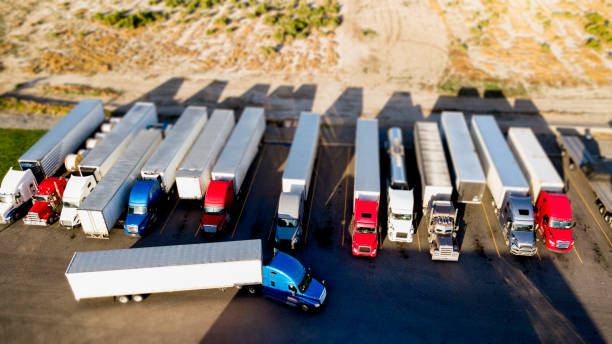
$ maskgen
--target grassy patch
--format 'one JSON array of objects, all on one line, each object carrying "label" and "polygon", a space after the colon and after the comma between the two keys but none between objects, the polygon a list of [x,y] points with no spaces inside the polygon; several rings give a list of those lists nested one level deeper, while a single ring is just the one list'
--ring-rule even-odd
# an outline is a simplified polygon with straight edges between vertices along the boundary
[{"label": "grassy patch", "polygon": [[129,28],[133,29],[143,27],[159,20],[164,20],[167,18],[163,13],[150,11],[139,11],[132,13],[128,13],[128,11],[114,11],[106,14],[101,12],[96,13],[93,18],[96,20],[101,21],[108,25],[120,28]]},{"label": "grassy patch", "polygon": [[362,29],[361,32],[361,36],[365,38],[370,37],[376,36],[377,34],[377,32],[375,30],[371,29],[367,28],[369,29]]},{"label": "grassy patch", "polygon": [[442,94],[457,96],[462,88],[473,88],[478,90],[479,94],[483,95],[485,92],[502,95],[506,97],[518,97],[527,96],[528,92],[524,85],[521,83],[511,85],[506,82],[500,81],[487,81],[465,80],[459,80],[448,78],[437,84],[438,91]]},{"label": "grassy patch", "polygon": [[0,150],[3,154],[0,154],[0,175],[2,179],[11,166],[12,167],[19,169],[17,159],[39,139],[46,133],[46,130],[5,129],[0,129]]},{"label": "grassy patch", "polygon": [[32,114],[57,115],[66,115],[73,107],[68,105],[48,104],[45,104],[32,101],[19,99],[14,97],[0,97],[0,110],[4,110],[10,112]]},{"label": "grassy patch", "polygon": [[46,84],[42,86],[42,90],[46,93],[60,94],[69,95],[78,95],[98,97],[113,97],[120,96],[123,92],[110,88],[102,88],[94,87],[87,85],[74,84],[54,85]]}]

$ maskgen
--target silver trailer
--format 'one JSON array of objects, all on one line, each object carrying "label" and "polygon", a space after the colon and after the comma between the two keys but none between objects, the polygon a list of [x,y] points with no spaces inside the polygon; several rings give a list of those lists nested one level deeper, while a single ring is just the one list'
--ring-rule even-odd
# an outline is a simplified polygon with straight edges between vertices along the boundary
[{"label": "silver trailer", "polygon": [[143,180],[158,180],[162,189],[168,194],[174,185],[177,171],[179,165],[183,160],[205,125],[207,120],[207,111],[206,107],[201,107],[189,106],[174,124],[157,150],[145,164],[141,170],[141,176]]},{"label": "silver trailer", "polygon": [[139,102],[134,105],[115,127],[104,137],[100,143],[85,156],[79,165],[79,170],[82,175],[93,175],[98,183],[102,178],[111,168],[140,130],[157,123],[157,114],[155,105],[152,103]]},{"label": "silver trailer", "polygon": [[597,157],[589,151],[579,137],[571,135],[563,135],[558,138],[558,143],[562,150],[565,159],[568,163],[568,167],[572,170],[578,168],[582,171],[585,178],[591,188],[594,195],[596,206],[606,222],[612,227],[612,175],[610,165],[612,162],[607,162]]},{"label": "silver trailer", "polygon": [[259,285],[263,284],[262,269],[262,252],[260,240],[246,240],[223,242],[139,248],[84,252],[75,252],[65,274],[76,300],[104,297],[116,297],[120,303],[128,303],[130,295],[135,302],[141,302],[144,294],[218,288],[222,288]]},{"label": "silver trailer", "polygon": [[541,191],[545,191],[555,193],[563,193],[564,185],[563,181],[537,139],[533,132],[530,128],[523,128],[513,127],[508,130],[507,141],[529,183],[533,203],[536,203]]},{"label": "silver trailer", "polygon": [[19,164],[23,170],[30,169],[32,171],[39,182],[45,178],[53,176],[62,166],[67,155],[76,151],[85,141],[88,137],[92,135],[103,122],[105,117],[101,101],[92,99],[82,101],[78,104],[49,131],[18,159]]},{"label": "silver trailer", "polygon": [[211,171],[234,126],[235,121],[234,116],[234,112],[230,110],[217,109],[213,113],[211,117],[195,142],[176,173],[176,181],[179,198],[184,199],[199,200],[203,199],[211,178]]},{"label": "silver trailer", "polygon": [[300,115],[298,125],[293,139],[286,166],[282,176],[282,191],[279,198],[275,237],[276,244],[295,248],[302,236],[303,204],[306,200],[308,194],[317,153],[320,130],[320,115],[316,113],[302,112]]},{"label": "silver trailer", "polygon": [[439,200],[450,201],[452,196],[453,188],[451,182],[447,163],[442,143],[438,124],[434,122],[426,122],[420,121],[415,123],[414,130],[414,145],[417,163],[421,181],[422,205],[423,209],[428,208],[434,200]]},{"label": "silver trailer", "polygon": [[355,160],[354,193],[353,206],[356,199],[363,201],[374,201],[379,202],[380,194],[380,177],[379,142],[378,121],[375,119],[366,119],[360,118],[357,122],[356,137]]},{"label": "silver trailer", "polygon": [[131,189],[138,176],[143,165],[151,156],[162,140],[162,136],[159,130],[149,129],[139,131],[113,167],[80,206],[77,211],[84,233],[88,236],[94,238],[108,238],[111,230],[127,206]]},{"label": "silver trailer", "polygon": [[453,168],[455,184],[455,188],[457,191],[457,201],[461,203],[480,203],[482,199],[486,185],[486,179],[483,171],[464,117],[463,113],[459,112],[448,112],[444,111],[441,116],[441,122],[447,147],[449,152]]},{"label": "silver trailer", "polygon": [[257,153],[259,144],[263,136],[265,129],[265,123],[264,108],[248,107],[244,109],[239,121],[236,125],[226,145],[212,171],[212,180],[233,180],[234,191],[237,195],[241,188],[242,183],[251,164]]},{"label": "silver trailer", "polygon": [[529,186],[522,172],[493,116],[485,115],[474,115],[471,120],[471,131],[475,146],[487,178],[487,185],[493,197],[493,204],[506,244],[509,248],[511,253],[516,255],[533,256],[538,252],[535,242],[533,205],[529,196]]}]

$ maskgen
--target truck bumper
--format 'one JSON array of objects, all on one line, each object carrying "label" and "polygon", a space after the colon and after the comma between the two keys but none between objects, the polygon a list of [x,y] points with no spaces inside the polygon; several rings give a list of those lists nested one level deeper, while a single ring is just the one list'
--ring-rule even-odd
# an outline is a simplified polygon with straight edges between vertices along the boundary
[{"label": "truck bumper", "polygon": [[451,254],[441,254],[438,252],[434,252],[432,255],[432,260],[447,261],[452,261],[457,262],[459,258],[459,254],[458,252],[454,252]]},{"label": "truck bumper", "polygon": [[28,225],[43,226],[47,226],[48,224],[49,223],[45,220],[39,219],[40,220],[25,219],[23,220],[24,224]]}]

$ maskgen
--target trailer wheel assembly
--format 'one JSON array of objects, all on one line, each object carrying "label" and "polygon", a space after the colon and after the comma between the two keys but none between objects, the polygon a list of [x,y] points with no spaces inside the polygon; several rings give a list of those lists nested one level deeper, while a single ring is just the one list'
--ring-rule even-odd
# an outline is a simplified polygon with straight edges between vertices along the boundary
[{"label": "trailer wheel assembly", "polygon": [[129,302],[129,297],[126,295],[121,295],[116,298],[119,303],[126,304]]},{"label": "trailer wheel assembly", "polygon": [[138,295],[132,295],[132,299],[133,301],[138,303],[143,301],[143,299],[144,299],[142,295],[136,294]]}]

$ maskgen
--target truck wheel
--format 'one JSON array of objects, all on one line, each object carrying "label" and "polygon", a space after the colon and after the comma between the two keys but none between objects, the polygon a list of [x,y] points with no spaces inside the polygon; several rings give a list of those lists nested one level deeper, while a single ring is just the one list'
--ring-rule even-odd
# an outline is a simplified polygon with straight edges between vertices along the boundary
[{"label": "truck wheel", "polygon": [[122,296],[118,296],[117,299],[118,302],[123,304],[127,304],[129,301],[129,297],[126,295],[120,295]]},{"label": "truck wheel", "polygon": [[300,307],[302,311],[307,312],[310,310],[309,306],[305,304],[301,304],[301,307]]},{"label": "truck wheel", "polygon": [[138,302],[138,303],[143,301],[143,296],[138,294],[136,295],[132,295],[132,299],[134,302]]},{"label": "truck wheel", "polygon": [[599,208],[599,212],[602,216],[603,215],[605,214],[605,210],[606,210],[603,205],[600,205]]},{"label": "truck wheel", "polygon": [[605,216],[604,214],[604,220],[609,223],[610,223],[611,219],[612,221],[612,216],[610,214],[606,214]]},{"label": "truck wheel", "polygon": [[254,286],[248,286],[247,289],[248,293],[252,295],[255,295],[257,292],[257,288]]}]

